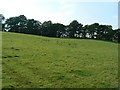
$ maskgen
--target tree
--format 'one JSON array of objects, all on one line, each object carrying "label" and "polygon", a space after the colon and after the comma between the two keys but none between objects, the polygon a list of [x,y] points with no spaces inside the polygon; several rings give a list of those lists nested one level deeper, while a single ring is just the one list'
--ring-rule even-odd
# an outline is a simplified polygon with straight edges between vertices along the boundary
[{"label": "tree", "polygon": [[40,35],[40,33],[41,23],[39,21],[32,19],[27,19],[26,16],[22,15],[16,17],[12,17],[6,20],[5,25],[6,23],[6,30],[12,32],[22,33],[31,34]]},{"label": "tree", "polygon": [[31,34],[37,35],[41,35],[41,30],[40,32],[41,28],[41,22],[38,21],[33,19],[28,19],[27,22],[27,29],[26,33]]},{"label": "tree", "polygon": [[111,42],[112,38],[112,26],[110,25],[100,25],[99,28],[99,34],[98,35],[100,40],[110,40]]},{"label": "tree", "polygon": [[52,24],[50,29],[49,36],[52,37],[61,37],[62,34],[65,33],[65,26],[63,24],[57,23],[53,23],[55,24]]},{"label": "tree", "polygon": [[0,14],[0,31],[4,31],[4,26],[3,22],[5,19],[4,15],[2,14]]},{"label": "tree", "polygon": [[79,30],[79,22],[77,20],[73,20],[69,25],[68,27],[69,35],[70,38],[75,38],[75,35],[78,30],[79,32],[78,28]]},{"label": "tree", "polygon": [[52,22],[50,21],[45,21],[44,23],[43,21],[42,27],[42,31],[41,35],[44,36],[50,36],[50,31],[52,24]]},{"label": "tree", "polygon": [[117,29],[113,30],[113,35],[112,40],[113,42],[117,42],[120,43],[120,29]]},{"label": "tree", "polygon": [[16,17],[11,17],[7,19],[6,18],[5,25],[5,30],[8,31],[12,32],[16,32],[17,28],[16,19]]},{"label": "tree", "polygon": [[76,34],[78,38],[85,38],[85,30],[83,26],[83,24],[79,23],[76,31]]},{"label": "tree", "polygon": [[0,14],[0,22],[1,24],[3,20],[4,22],[5,18],[3,14]]},{"label": "tree", "polygon": [[94,23],[92,24],[87,26],[87,30],[89,38],[95,39],[96,38],[97,38],[98,29],[99,25],[98,23]]},{"label": "tree", "polygon": [[5,27],[7,31],[13,32],[24,33],[26,29],[27,19],[24,15],[19,15],[21,16],[12,17],[8,18],[5,23]]},{"label": "tree", "polygon": [[22,15],[21,15],[17,17],[16,18],[17,22],[18,30],[17,32],[21,33],[25,33],[27,28],[27,20],[26,16]]}]

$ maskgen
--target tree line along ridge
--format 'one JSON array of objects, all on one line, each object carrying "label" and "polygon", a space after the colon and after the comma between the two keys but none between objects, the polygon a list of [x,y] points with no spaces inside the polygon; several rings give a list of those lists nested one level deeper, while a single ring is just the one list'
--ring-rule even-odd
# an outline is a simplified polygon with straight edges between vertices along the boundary
[{"label": "tree line along ridge", "polygon": [[120,33],[120,29],[119,28],[114,30],[113,30],[111,25],[101,25],[98,23],[94,23],[90,25],[86,25],[82,26],[84,25],[80,23],[76,20],[73,20],[69,25],[65,25],[60,23],[52,23],[52,21],[44,21],[42,24],[40,21],[33,19],[27,19],[27,17],[23,15],[15,16],[16,17],[11,17],[7,19],[6,20],[3,14],[0,14],[0,22],[2,26],[2,31],[21,33],[28,34],[38,35],[42,36],[53,37],[61,38],[62,37],[69,38],[73,38],[88,39],[92,39],[103,40],[115,42],[119,43],[120,41],[120,36],[119,38]]}]

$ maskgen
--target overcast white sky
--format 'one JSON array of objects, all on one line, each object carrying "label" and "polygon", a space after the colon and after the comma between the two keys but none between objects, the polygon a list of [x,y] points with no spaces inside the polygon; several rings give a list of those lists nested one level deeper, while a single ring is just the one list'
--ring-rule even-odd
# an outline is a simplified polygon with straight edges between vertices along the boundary
[{"label": "overcast white sky", "polygon": [[76,20],[81,23],[85,25],[86,24],[91,24],[96,22],[102,24],[108,24],[113,26],[113,29],[118,28],[118,0],[99,0],[101,1],[95,0],[0,0],[1,5],[0,6],[0,13],[4,15],[7,18],[15,16],[18,16],[24,14],[28,19],[33,18],[42,22],[50,20],[54,23],[58,22],[66,25],[70,23],[71,21]]}]

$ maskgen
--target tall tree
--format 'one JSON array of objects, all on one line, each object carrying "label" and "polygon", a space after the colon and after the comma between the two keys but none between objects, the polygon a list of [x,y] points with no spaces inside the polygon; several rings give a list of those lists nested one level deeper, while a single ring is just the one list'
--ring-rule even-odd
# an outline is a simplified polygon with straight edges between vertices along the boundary
[{"label": "tall tree", "polygon": [[85,38],[85,30],[83,26],[83,24],[79,23],[77,29],[76,30],[76,34],[78,38]]},{"label": "tall tree", "polygon": [[89,24],[87,28],[88,30],[89,38],[93,38],[91,39],[97,38],[97,33],[99,25],[98,23],[94,23],[90,25]]},{"label": "tall tree", "polygon": [[69,33],[69,37],[71,38],[75,38],[75,35],[78,30],[79,24],[80,23],[76,20],[74,20],[69,24],[68,28],[69,27],[68,29]]},{"label": "tall tree", "polygon": [[33,19],[28,19],[27,24],[27,29],[26,33],[32,34],[39,35],[41,34],[41,30],[40,32],[41,28],[41,22],[38,21]]},{"label": "tall tree", "polygon": [[117,42],[120,43],[120,29],[117,29],[113,30],[113,35],[112,40],[113,42]]},{"label": "tall tree", "polygon": [[27,20],[26,16],[22,15],[21,15],[17,17],[16,18],[18,28],[18,32],[21,33],[25,33],[27,28]]},{"label": "tall tree", "polygon": [[60,37],[64,34],[66,33],[65,26],[65,25],[59,23],[55,23],[57,24],[54,24],[56,28],[56,37]]},{"label": "tall tree", "polygon": [[61,36],[65,31],[65,26],[63,24],[57,23],[53,23],[55,24],[52,24],[50,29],[49,36],[52,37],[61,37]]},{"label": "tall tree", "polygon": [[44,23],[43,21],[42,27],[42,31],[41,35],[44,36],[51,36],[49,35],[52,24],[52,22],[50,21],[45,21]]},{"label": "tall tree", "polygon": [[27,18],[23,15],[19,15],[21,16],[12,17],[8,18],[5,23],[5,26],[7,27],[5,27],[7,31],[13,32],[24,33],[26,28],[27,20]]},{"label": "tall tree", "polygon": [[16,17],[11,17],[7,19],[6,19],[5,23],[5,27],[6,31],[15,32],[16,32],[18,28],[17,27],[16,21]]},{"label": "tall tree", "polygon": [[112,26],[110,25],[100,25],[99,28],[99,39],[104,40],[112,40]]},{"label": "tall tree", "polygon": [[0,31],[3,31],[4,29],[4,25],[3,20],[4,22],[5,18],[3,14],[0,14]]}]

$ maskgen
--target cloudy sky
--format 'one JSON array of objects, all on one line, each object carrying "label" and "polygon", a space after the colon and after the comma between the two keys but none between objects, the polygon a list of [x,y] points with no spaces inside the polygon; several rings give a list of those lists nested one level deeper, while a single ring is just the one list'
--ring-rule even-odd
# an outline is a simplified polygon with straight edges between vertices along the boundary
[{"label": "cloudy sky", "polygon": [[0,0],[1,5],[0,6],[0,13],[4,15],[7,18],[14,16],[18,16],[23,14],[29,19],[33,18],[42,22],[50,20],[54,23],[58,23],[56,22],[62,23],[66,25],[68,25],[71,21],[76,20],[81,23],[85,25],[87,24],[91,24],[96,22],[102,24],[108,24],[113,26],[113,30],[114,29],[118,28],[118,0],[99,0],[101,1],[95,0]]}]

